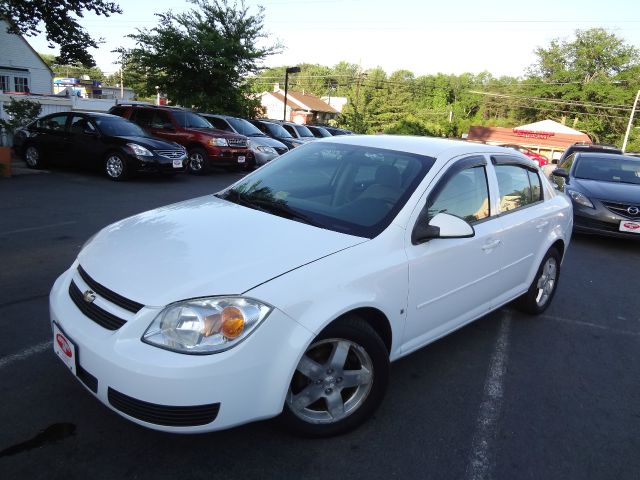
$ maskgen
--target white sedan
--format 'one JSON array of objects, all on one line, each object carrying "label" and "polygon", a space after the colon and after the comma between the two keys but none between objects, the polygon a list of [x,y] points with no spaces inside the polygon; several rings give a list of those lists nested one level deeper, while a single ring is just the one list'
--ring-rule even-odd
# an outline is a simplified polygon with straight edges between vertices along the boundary
[{"label": "white sedan", "polygon": [[298,433],[315,436],[335,435],[353,428],[370,416],[382,401],[388,380],[389,364],[515,299],[524,311],[535,314],[545,311],[553,297],[572,228],[572,206],[565,196],[556,192],[532,161],[511,149],[439,139],[385,136],[347,136],[319,140],[293,150],[221,192],[136,215],[104,228],[88,241],[71,267],[58,278],[49,297],[55,351],[74,375],[104,404],[129,420],[154,429],[182,433],[212,431],[279,415],[283,423]]}]

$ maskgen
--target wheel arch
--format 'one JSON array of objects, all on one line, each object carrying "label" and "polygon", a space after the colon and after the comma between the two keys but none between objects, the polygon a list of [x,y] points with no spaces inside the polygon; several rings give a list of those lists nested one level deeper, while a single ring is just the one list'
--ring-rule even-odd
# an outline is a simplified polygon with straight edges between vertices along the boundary
[{"label": "wheel arch", "polygon": [[357,317],[369,324],[380,337],[385,345],[386,349],[390,354],[392,347],[393,335],[391,325],[386,315],[379,309],[372,307],[359,307],[343,313],[325,325],[323,330],[331,325],[341,321],[351,316]]}]

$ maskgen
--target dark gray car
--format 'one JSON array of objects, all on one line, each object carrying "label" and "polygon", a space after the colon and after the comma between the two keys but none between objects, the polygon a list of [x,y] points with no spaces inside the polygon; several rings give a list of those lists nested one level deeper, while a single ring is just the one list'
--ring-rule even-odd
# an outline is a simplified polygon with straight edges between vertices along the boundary
[{"label": "dark gray car", "polygon": [[268,136],[247,120],[240,118],[225,115],[211,114],[200,114],[204,117],[216,128],[222,130],[239,134],[246,136],[248,141],[248,146],[253,153],[256,165],[261,166],[282,154],[286,153],[289,149],[286,145],[279,141]]},{"label": "dark gray car", "polygon": [[553,172],[557,185],[572,199],[574,216],[574,231],[611,236],[634,238],[640,239],[640,158],[615,154],[578,152],[568,156],[558,169]]}]

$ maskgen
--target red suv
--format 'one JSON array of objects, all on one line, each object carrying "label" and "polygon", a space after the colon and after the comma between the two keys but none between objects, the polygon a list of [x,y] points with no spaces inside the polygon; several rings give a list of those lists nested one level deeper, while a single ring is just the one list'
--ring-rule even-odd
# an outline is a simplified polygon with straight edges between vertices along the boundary
[{"label": "red suv", "polygon": [[121,104],[110,108],[109,113],[123,117],[137,124],[152,135],[166,140],[175,142],[183,146],[187,149],[189,157],[189,171],[197,175],[207,171],[211,166],[239,166],[250,168],[253,164],[253,156],[247,145],[247,137],[216,129],[205,119],[194,112],[181,108],[131,104]]}]

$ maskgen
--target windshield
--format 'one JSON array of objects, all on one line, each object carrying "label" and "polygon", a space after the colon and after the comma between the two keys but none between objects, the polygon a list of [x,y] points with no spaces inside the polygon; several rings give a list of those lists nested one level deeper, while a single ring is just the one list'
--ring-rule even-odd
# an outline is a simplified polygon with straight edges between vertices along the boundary
[{"label": "windshield", "polygon": [[373,238],[387,227],[434,163],[436,159],[408,153],[375,148],[322,142],[304,145],[273,161],[220,194],[221,198],[251,208],[334,231],[362,237]]},{"label": "windshield", "polygon": [[174,111],[173,113],[175,119],[180,126],[184,128],[213,128],[213,126],[204,118],[192,112],[184,111]]},{"label": "windshield", "polygon": [[115,136],[131,136],[148,137],[147,133],[137,125],[125,119],[117,117],[94,117],[93,120],[104,135]]},{"label": "windshield", "polygon": [[226,118],[227,121],[239,134],[247,136],[264,136],[264,134],[256,127],[252,124],[246,120],[238,118]]},{"label": "windshield", "polygon": [[284,129],[281,125],[277,124],[268,123],[264,123],[264,124],[272,136],[276,137],[287,138],[293,138],[291,134]]},{"label": "windshield", "polygon": [[574,177],[584,179],[619,183],[640,184],[640,160],[631,159],[620,156],[620,158],[611,158],[614,156],[601,157],[579,157],[576,162]]},{"label": "windshield", "polygon": [[313,134],[306,126],[302,125],[295,125],[294,127],[298,133],[299,137],[305,137],[316,138]]}]

